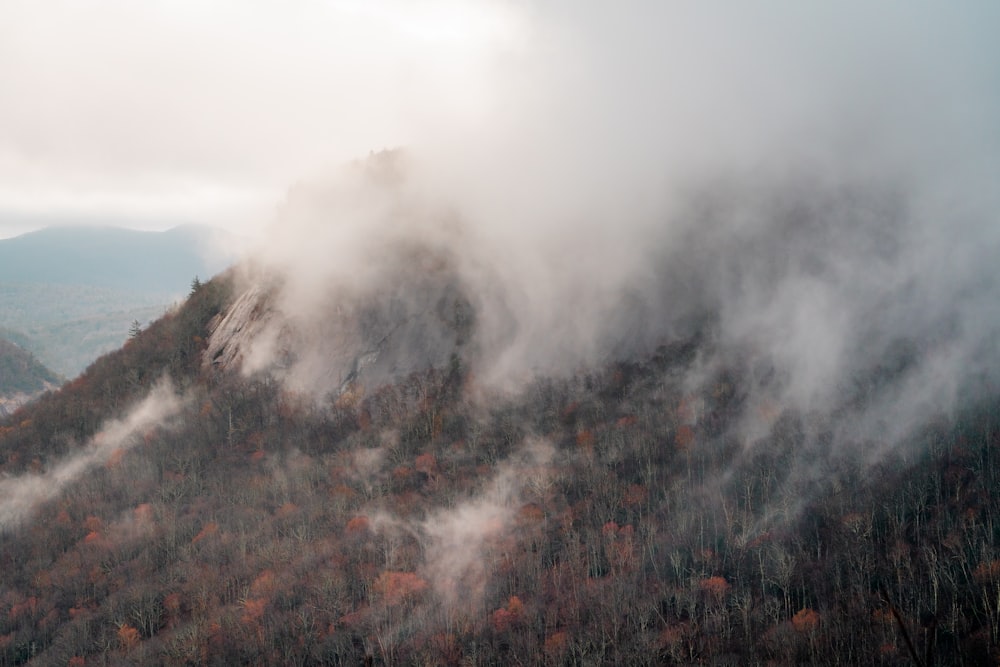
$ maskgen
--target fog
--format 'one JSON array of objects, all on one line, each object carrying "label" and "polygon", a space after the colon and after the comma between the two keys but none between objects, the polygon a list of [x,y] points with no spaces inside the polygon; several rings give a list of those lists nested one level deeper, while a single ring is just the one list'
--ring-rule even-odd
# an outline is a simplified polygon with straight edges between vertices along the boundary
[{"label": "fog", "polygon": [[[540,374],[565,374],[617,358],[640,358],[662,343],[699,334],[705,346],[687,381],[693,389],[722,367],[736,366],[747,379],[748,404],[776,404],[833,426],[834,442],[876,460],[925,422],[996,388],[998,363],[995,261],[1000,244],[996,174],[1000,172],[1000,55],[991,29],[1000,17],[994,4],[969,1],[945,6],[849,2],[823,8],[768,1],[746,10],[700,3],[420,2],[176,5],[156,2],[138,7],[109,0],[85,11],[57,3],[8,2],[0,19],[0,80],[13,104],[0,106],[0,210],[24,217],[67,211],[150,220],[190,213],[253,229],[269,219],[245,276],[247,290],[233,316],[214,335],[210,356],[278,376],[290,388],[324,399],[450,361],[455,350],[489,391],[515,391]],[[770,425],[749,410],[739,435],[749,448]]]},{"label": "fog", "polygon": [[[982,26],[992,9],[970,4],[945,9],[887,6],[873,12],[853,3],[829,10],[767,6],[753,12],[631,4],[611,10],[596,4],[519,6],[522,41],[483,61],[496,103],[461,122],[424,114],[408,145],[301,179],[286,195],[254,260],[277,290],[276,307],[243,352],[248,370],[272,369],[295,389],[337,394],[369,364],[369,386],[427,365],[442,367],[462,336],[441,309],[441,294],[475,312],[475,334],[461,352],[486,387],[513,391],[538,374],[563,374],[618,358],[639,358],[661,343],[699,333],[709,343],[688,382],[693,386],[727,363],[748,369],[750,399],[821,416],[844,414],[842,440],[892,446],[923,421],[996,384],[998,319],[993,261],[999,247],[998,196],[989,181],[1000,165],[999,60]],[[745,439],[768,428],[747,418]]]},{"label": "fog", "polygon": [[96,467],[109,461],[113,457],[141,443],[143,435],[154,429],[165,425],[183,408],[183,400],[176,395],[169,381],[163,381],[153,388],[148,396],[138,403],[121,419],[109,421],[86,443],[75,452],[54,463],[43,472],[0,478],[0,530],[8,531],[24,523],[42,503],[59,497],[66,488]]}]

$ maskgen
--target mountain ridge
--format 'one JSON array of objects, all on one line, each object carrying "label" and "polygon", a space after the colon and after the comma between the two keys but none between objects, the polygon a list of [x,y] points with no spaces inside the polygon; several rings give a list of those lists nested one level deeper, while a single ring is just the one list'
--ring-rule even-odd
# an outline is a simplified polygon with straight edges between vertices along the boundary
[{"label": "mountain ridge", "polygon": [[[700,661],[757,664],[821,661],[836,655],[851,663],[905,664],[910,636],[941,661],[983,661],[995,649],[990,602],[979,591],[998,582],[1000,548],[987,527],[1000,510],[992,459],[1000,450],[1000,437],[988,416],[996,398],[918,434],[927,445],[859,470],[850,451],[799,451],[816,418],[792,408],[771,407],[769,434],[748,448],[736,438],[753,384],[740,365],[712,370],[696,388],[684,382],[715,343],[710,335],[663,344],[652,354],[583,369],[560,378],[540,377],[514,395],[480,386],[463,357],[443,369],[430,363],[377,383],[360,381],[345,390],[324,382],[303,392],[266,369],[213,364],[209,337],[245,293],[236,271],[202,284],[179,310],[158,320],[75,380],[0,423],[0,520],[9,539],[0,540],[0,562],[10,574],[0,616],[0,664],[46,664],[97,660],[221,664],[459,663],[472,655],[484,664],[576,664],[590,656],[614,664],[682,664]],[[167,411],[154,423],[131,416],[157,405]],[[272,308],[273,292],[254,307]]]},{"label": "mountain ridge", "polygon": [[183,294],[188,281],[195,276],[210,277],[227,266],[227,259],[209,257],[214,246],[226,247],[225,233],[216,228],[199,225],[182,225],[160,232],[143,231],[114,226],[67,226],[49,227],[0,241],[0,282],[90,285],[166,293]]}]

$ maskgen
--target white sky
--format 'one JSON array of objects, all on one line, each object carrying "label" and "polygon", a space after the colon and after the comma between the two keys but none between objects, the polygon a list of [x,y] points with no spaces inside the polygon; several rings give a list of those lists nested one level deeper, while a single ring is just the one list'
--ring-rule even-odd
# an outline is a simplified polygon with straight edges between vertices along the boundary
[{"label": "white sky", "polygon": [[[995,157],[997,121],[1000,60],[994,32],[1000,16],[997,3],[830,3],[830,7],[771,1],[739,10],[702,3],[491,0],[0,0],[0,238],[48,224],[99,221],[153,229],[196,220],[245,230],[265,223],[286,189],[298,179],[385,147],[416,146],[439,152],[458,178],[487,161],[498,155],[497,179],[534,180],[538,193],[525,186],[524,198],[575,197],[577,191],[597,189],[609,168],[643,174],[669,154],[675,165],[699,158],[749,162],[777,146],[821,155],[833,145],[850,152],[850,142],[895,141],[894,158],[926,160],[922,145],[947,144],[942,161],[963,162],[966,150]],[[584,167],[599,156],[602,170]],[[534,159],[540,147],[551,155]]]},{"label": "white sky", "polygon": [[486,82],[491,60],[517,51],[524,37],[517,10],[506,5],[439,0],[408,2],[234,0],[230,1],[4,0],[0,5],[0,237],[52,220],[113,218],[128,225],[157,227],[188,219],[233,225],[265,214],[296,179],[376,150],[410,143],[427,118],[461,124],[472,120],[490,100]]}]

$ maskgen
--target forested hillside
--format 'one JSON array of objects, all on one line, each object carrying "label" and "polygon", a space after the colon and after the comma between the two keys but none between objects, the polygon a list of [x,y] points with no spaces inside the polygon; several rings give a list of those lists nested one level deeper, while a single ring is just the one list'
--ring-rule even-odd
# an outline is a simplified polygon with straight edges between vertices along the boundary
[{"label": "forested hillside", "polygon": [[711,325],[691,337],[661,343],[653,353],[533,381],[519,391],[501,391],[479,382],[460,345],[448,363],[367,388],[357,379],[320,400],[261,373],[246,376],[201,357],[211,333],[235,302],[232,275],[201,285],[178,312],[166,316],[62,389],[21,410],[0,426],[0,569],[0,664],[498,664],[987,664],[997,659],[1000,642],[1000,554],[997,399],[991,396],[913,434],[920,442],[866,465],[863,454],[883,444],[858,440],[855,450],[812,448],[808,442],[835,427],[827,417],[777,405],[754,404],[768,431],[749,446],[737,434],[745,425],[751,370],[735,359],[690,383],[692,372],[715,344]]},{"label": "forested hillside", "polygon": [[53,388],[61,381],[55,374],[45,367],[25,349],[11,341],[0,337],[0,416],[4,416],[35,395],[49,388]]}]

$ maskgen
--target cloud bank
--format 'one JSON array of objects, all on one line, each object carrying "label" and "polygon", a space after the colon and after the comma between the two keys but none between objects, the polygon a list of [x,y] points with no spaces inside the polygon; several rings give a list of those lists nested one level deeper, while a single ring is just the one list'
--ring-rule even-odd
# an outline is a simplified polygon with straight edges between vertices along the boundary
[{"label": "cloud bank", "polygon": [[[996,386],[998,317],[993,259],[1000,248],[999,197],[990,183],[1000,164],[1000,58],[982,25],[995,10],[980,4],[945,9],[847,4],[825,9],[766,6],[752,12],[696,6],[519,5],[522,41],[480,62],[494,101],[459,123],[445,114],[423,116],[407,147],[302,180],[289,192],[257,257],[276,305],[241,351],[248,369],[278,371],[293,389],[337,394],[369,366],[370,385],[427,365],[443,366],[457,345],[484,385],[512,389],[540,373],[564,373],[612,359],[642,355],[662,342],[699,333],[714,346],[690,382],[735,359],[749,372],[748,395],[808,413],[846,415],[843,439],[897,441],[919,422]],[[474,331],[466,342],[455,313],[468,307]]]}]

